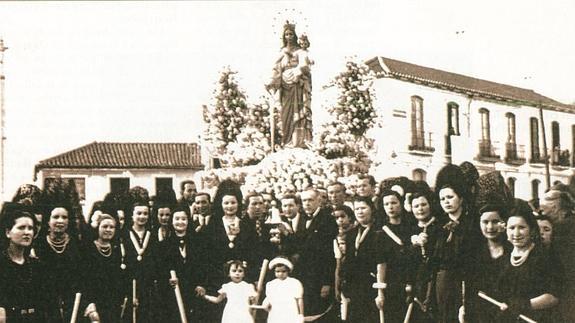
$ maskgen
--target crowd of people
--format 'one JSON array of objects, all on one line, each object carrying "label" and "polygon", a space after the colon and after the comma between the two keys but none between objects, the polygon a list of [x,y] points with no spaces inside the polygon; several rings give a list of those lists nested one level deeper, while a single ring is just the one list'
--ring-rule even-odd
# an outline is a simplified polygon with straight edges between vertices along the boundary
[{"label": "crowd of people", "polygon": [[498,171],[480,175],[472,164],[466,162],[460,166],[447,165],[438,173],[433,190],[425,181],[413,181],[403,177],[388,178],[377,184],[373,176],[360,173],[355,181],[333,182],[324,188],[311,186],[298,193],[292,186],[280,192],[242,192],[242,185],[232,180],[221,180],[213,197],[207,192],[197,191],[194,181],[182,181],[179,201],[174,190],[159,190],[153,198],[141,187],[110,193],[94,204],[88,216],[84,217],[73,182],[60,179],[49,181],[42,190],[33,185],[21,185],[11,202],[4,202],[0,216],[2,235],[0,263],[0,322],[151,322],[301,322],[529,322],[575,322],[575,200],[568,184],[556,184],[538,201],[524,201],[513,197]]}]

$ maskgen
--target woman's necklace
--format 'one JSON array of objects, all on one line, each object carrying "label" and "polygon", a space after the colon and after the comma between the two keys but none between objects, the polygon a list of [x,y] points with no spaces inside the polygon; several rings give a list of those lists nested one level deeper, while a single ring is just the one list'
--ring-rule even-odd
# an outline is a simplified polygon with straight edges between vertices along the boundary
[{"label": "woman's necklace", "polygon": [[239,226],[239,219],[237,216],[233,216],[231,219],[225,216],[222,218],[227,237],[228,237],[229,241],[228,247],[231,249],[235,247],[234,241],[239,232],[240,227]]},{"label": "woman's necklace", "polygon": [[531,244],[528,249],[524,251],[520,251],[516,248],[512,251],[510,261],[511,261],[511,265],[516,267],[520,266],[527,260],[530,253],[534,247],[534,244]]},{"label": "woman's necklace", "polygon": [[496,259],[503,255],[504,251],[503,245],[489,245],[489,252],[492,259]]},{"label": "woman's necklace", "polygon": [[63,253],[65,251],[70,239],[69,238],[68,234],[65,234],[63,239],[53,240],[50,235],[46,236],[47,241],[50,246],[54,251],[55,252],[59,254]]},{"label": "woman's necklace", "polygon": [[98,240],[95,240],[94,243],[96,247],[96,248],[101,255],[105,257],[110,257],[112,253],[112,248],[111,244],[105,245],[101,244]]},{"label": "woman's necklace", "polygon": [[140,242],[140,238],[137,235],[134,230],[130,230],[130,237],[133,245],[137,253],[137,260],[140,261],[143,259],[143,255],[148,245],[150,237],[150,233],[146,230],[144,234],[144,236],[143,243]]}]

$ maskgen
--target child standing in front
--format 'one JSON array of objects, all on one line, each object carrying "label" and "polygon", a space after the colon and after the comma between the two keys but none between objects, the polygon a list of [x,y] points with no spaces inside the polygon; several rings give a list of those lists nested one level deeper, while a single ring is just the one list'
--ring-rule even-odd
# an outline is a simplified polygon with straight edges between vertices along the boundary
[{"label": "child standing in front", "polygon": [[226,267],[231,281],[222,285],[221,289],[218,291],[219,295],[215,296],[205,295],[205,299],[213,303],[219,303],[227,297],[227,302],[224,309],[221,323],[253,323],[254,321],[249,308],[250,304],[255,300],[256,292],[254,286],[244,281],[246,266],[241,260],[231,260],[226,263]]},{"label": "child standing in front", "polygon": [[300,281],[294,278],[288,276],[293,269],[293,265],[288,259],[281,257],[276,257],[269,263],[269,267],[274,273],[276,278],[266,284],[266,297],[263,302],[264,307],[269,311],[268,323],[304,323],[303,287]]}]

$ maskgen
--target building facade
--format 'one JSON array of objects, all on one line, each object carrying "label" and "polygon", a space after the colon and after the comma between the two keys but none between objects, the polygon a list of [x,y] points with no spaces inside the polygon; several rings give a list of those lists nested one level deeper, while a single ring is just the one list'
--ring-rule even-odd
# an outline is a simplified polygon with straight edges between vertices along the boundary
[{"label": "building facade", "polygon": [[172,188],[178,195],[180,182],[187,179],[193,179],[197,172],[205,167],[201,164],[200,147],[194,143],[120,143],[94,142],[81,147],[41,161],[35,167],[35,176],[36,185],[43,188],[45,183],[52,178],[69,178],[74,180],[83,206],[84,215],[87,216],[93,203],[104,198],[107,193],[139,186],[146,188],[152,197],[161,188]]},{"label": "building facade", "polygon": [[575,107],[561,103],[530,90],[488,81],[377,56],[365,62],[377,75],[374,85],[376,99],[375,104],[382,119],[382,126],[372,131],[376,139],[378,160],[381,164],[376,174],[378,178],[402,175],[417,179],[425,179],[432,185],[439,170],[447,163],[459,164],[464,161],[471,161],[482,174],[494,170],[500,171],[516,197],[528,200],[540,196],[546,188],[545,152],[544,147],[546,142],[551,184],[559,181],[568,184],[575,169],[573,154],[575,150]]}]

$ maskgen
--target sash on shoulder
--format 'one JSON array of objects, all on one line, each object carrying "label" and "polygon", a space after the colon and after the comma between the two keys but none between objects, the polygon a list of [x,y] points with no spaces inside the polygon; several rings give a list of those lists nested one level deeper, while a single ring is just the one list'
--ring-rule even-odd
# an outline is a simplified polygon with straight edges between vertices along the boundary
[{"label": "sash on shoulder", "polygon": [[398,245],[403,246],[403,243],[399,237],[386,225],[384,225],[382,229],[392,240],[398,244]]}]

